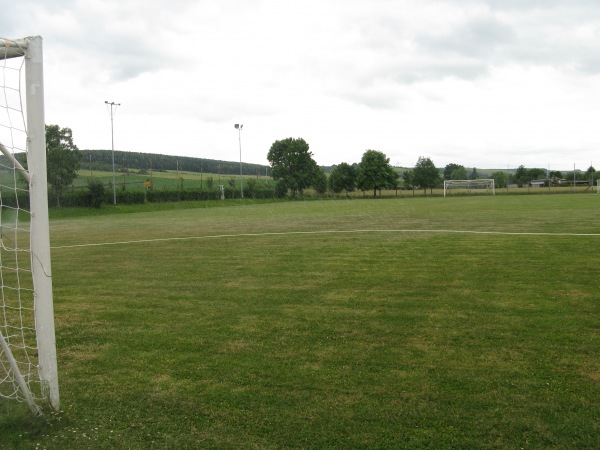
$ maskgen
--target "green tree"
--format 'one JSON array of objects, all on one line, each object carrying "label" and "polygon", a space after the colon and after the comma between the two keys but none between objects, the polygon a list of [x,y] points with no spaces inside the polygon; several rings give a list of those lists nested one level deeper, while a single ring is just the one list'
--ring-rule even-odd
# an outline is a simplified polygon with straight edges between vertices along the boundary
[{"label": "green tree", "polygon": [[467,172],[465,168],[461,166],[453,171],[450,178],[452,180],[467,180],[468,178]]},{"label": "green tree", "polygon": [[473,168],[469,179],[474,180],[479,179],[480,177],[478,172],[476,168],[474,166]]},{"label": "green tree", "polygon": [[357,174],[353,166],[352,166],[347,163],[341,163],[332,170],[329,179],[329,186],[332,192],[337,193],[344,191],[348,194],[350,192],[355,191]]},{"label": "green tree", "polygon": [[464,166],[458,164],[452,163],[450,163],[445,166],[443,175],[445,180],[458,179],[466,179],[466,175],[465,178],[453,178],[453,173],[458,170],[462,170],[466,172]]},{"label": "green tree", "polygon": [[537,168],[532,168],[527,171],[527,182],[529,182],[532,180],[539,180],[546,179],[547,177],[547,171],[543,169]]},{"label": "green tree", "polygon": [[496,188],[506,188],[508,183],[508,175],[506,172],[500,171],[496,171],[491,174],[491,178],[495,179],[494,180],[494,183]]},{"label": "green tree", "polygon": [[287,194],[289,189],[286,183],[283,179],[280,179],[276,181],[275,188],[275,196],[278,198],[284,198]]},{"label": "green tree", "polygon": [[440,175],[439,171],[431,160],[430,158],[420,157],[413,170],[413,183],[417,186],[423,188],[425,193],[427,188],[431,190],[439,184],[440,180]]},{"label": "green tree", "polygon": [[363,191],[372,189],[375,197],[378,190],[386,188],[395,188],[398,175],[394,168],[389,164],[389,160],[384,153],[373,150],[367,150],[363,155],[357,171],[357,187]]},{"label": "green tree", "polygon": [[584,179],[590,180],[594,180],[596,177],[597,179],[595,167],[591,166],[587,169],[587,170],[584,175],[585,177]]},{"label": "green tree", "polygon": [[81,153],[77,147],[73,142],[72,132],[70,128],[61,128],[57,125],[46,125],[47,177],[52,190],[56,196],[58,206],[60,206],[60,198],[66,188],[72,185],[81,166],[81,162],[82,158]]},{"label": "green tree", "polygon": [[547,171],[543,169],[537,168],[527,169],[522,165],[520,165],[515,172],[514,179],[518,186],[521,187],[530,184],[531,180],[538,179],[547,179]]},{"label": "green tree", "polygon": [[529,180],[527,176],[527,169],[522,165],[520,165],[515,172],[514,177],[513,176],[515,183],[519,186],[517,187],[521,187],[524,185],[529,182]]},{"label": "green tree", "polygon": [[327,190],[328,183],[327,176],[324,171],[319,167],[316,172],[314,177],[313,186],[318,194],[326,194]]},{"label": "green tree", "polygon": [[560,180],[563,179],[563,175],[561,171],[551,171],[548,173],[549,183],[553,186],[557,186],[560,184]]},{"label": "green tree", "polygon": [[97,208],[101,207],[105,197],[105,188],[104,184],[100,178],[89,178],[88,180],[89,202],[89,206]]},{"label": "green tree", "polygon": [[404,181],[404,188],[408,190],[409,189],[413,190],[413,196],[414,194],[414,174],[412,170],[406,170],[402,175],[402,177]]},{"label": "green tree", "polygon": [[287,138],[287,139],[275,141],[270,148],[267,158],[271,165],[273,179],[277,181],[277,191],[279,195],[290,190],[292,195],[302,194],[305,189],[315,185],[319,174],[319,169],[310,152],[308,143],[302,139]]}]

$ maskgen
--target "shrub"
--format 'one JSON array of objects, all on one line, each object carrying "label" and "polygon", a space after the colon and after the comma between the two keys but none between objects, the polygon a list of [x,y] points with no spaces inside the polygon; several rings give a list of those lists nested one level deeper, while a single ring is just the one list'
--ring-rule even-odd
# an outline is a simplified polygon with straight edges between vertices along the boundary
[{"label": "shrub", "polygon": [[145,193],[142,191],[118,191],[117,194],[117,204],[141,204],[145,203]]},{"label": "shrub", "polygon": [[245,197],[250,198],[256,198],[256,194],[257,182],[255,179],[249,179],[244,187],[244,193]]},{"label": "shrub", "polygon": [[285,181],[280,179],[281,180],[278,180],[275,186],[275,196],[278,198],[283,198],[287,195],[288,189],[287,183]]},{"label": "shrub", "polygon": [[101,179],[95,178],[88,178],[88,184],[89,198],[88,200],[89,206],[97,208],[101,207],[105,199],[105,188],[104,184]]}]

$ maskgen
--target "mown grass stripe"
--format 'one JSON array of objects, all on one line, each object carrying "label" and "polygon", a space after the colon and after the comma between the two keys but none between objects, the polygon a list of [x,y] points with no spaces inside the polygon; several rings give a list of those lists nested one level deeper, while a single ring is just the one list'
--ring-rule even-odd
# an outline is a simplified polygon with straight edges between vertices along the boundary
[{"label": "mown grass stripe", "polygon": [[563,233],[541,232],[513,232],[487,231],[432,229],[421,230],[411,229],[363,229],[359,230],[328,230],[273,232],[257,233],[222,234],[216,235],[161,238],[96,243],[76,244],[68,245],[52,246],[51,249],[62,249],[88,247],[94,247],[110,245],[123,245],[145,243],[192,240],[247,237],[299,235],[347,234],[374,233],[421,233],[454,234],[493,235],[510,236],[534,236],[563,237],[600,237],[600,233]]}]

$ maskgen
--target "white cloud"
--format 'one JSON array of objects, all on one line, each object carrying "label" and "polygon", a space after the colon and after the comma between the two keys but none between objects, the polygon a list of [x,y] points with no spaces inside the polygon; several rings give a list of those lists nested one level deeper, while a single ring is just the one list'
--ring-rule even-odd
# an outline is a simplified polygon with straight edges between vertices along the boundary
[{"label": "white cloud", "polygon": [[544,165],[552,161],[589,163],[598,152],[593,117],[598,115],[600,91],[600,7],[595,1],[393,0],[330,0],[295,2],[268,0],[135,0],[124,2],[113,0],[19,1],[10,20],[0,17],[0,24],[12,38],[39,33],[45,38],[47,121],[71,127],[80,148],[110,148],[110,123],[104,100],[122,102],[115,123],[115,142],[118,149],[235,160],[239,157],[234,123],[245,123],[242,139],[244,160],[263,164],[272,141],[292,136],[306,138],[319,164],[358,162],[365,149],[372,148],[386,152],[393,162],[412,166],[420,155],[431,157],[438,166],[453,162],[470,166]]}]

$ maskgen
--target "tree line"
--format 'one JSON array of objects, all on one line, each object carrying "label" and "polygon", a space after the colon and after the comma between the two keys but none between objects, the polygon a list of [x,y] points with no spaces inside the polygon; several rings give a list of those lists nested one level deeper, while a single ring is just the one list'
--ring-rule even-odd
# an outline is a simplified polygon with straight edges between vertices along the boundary
[{"label": "tree line", "polygon": [[[293,197],[310,186],[320,193],[324,193],[328,188],[332,193],[351,192],[358,190],[365,192],[372,191],[374,196],[383,189],[421,189],[425,192],[442,186],[444,180],[475,180],[483,178],[474,166],[469,172],[463,165],[453,163],[448,164],[442,169],[438,169],[430,158],[421,156],[413,168],[400,171],[389,165],[389,159],[384,153],[374,150],[366,150],[360,162],[352,164],[342,163],[331,167],[327,178],[323,169],[318,167],[313,159],[307,143],[302,139],[288,139],[274,142],[269,152],[268,159],[273,168],[272,174],[277,183],[277,191],[280,196],[289,192]],[[510,184],[515,184],[520,187],[527,185],[534,180],[543,180],[546,185],[558,185],[574,181],[588,180],[592,181],[597,178],[595,169],[591,165],[585,172],[577,171],[564,173],[557,171],[548,171],[538,168],[527,169],[522,164],[513,172],[497,170],[486,177],[494,179],[496,188],[506,188]]]},{"label": "tree line", "polygon": [[[382,152],[370,149],[365,151],[359,163],[352,164],[342,163],[332,168],[329,177],[326,176],[324,170],[318,167],[312,156],[308,143],[302,139],[290,138],[278,141],[272,145],[267,158],[272,165],[272,175],[276,182],[276,191],[278,196],[302,194],[303,190],[312,187],[319,193],[325,193],[328,189],[334,193],[348,193],[358,190],[365,192],[372,192],[374,197],[383,189],[399,189],[400,173],[390,165],[390,159]],[[412,188],[432,189],[438,186],[441,180],[439,171],[429,157],[420,157],[412,170],[405,171],[402,175],[404,186]]]},{"label": "tree line", "polygon": [[[598,178],[597,173],[594,167],[590,165],[586,171],[577,170],[569,171],[548,170],[540,168],[530,168],[520,165],[514,172],[504,171],[495,171],[489,177],[495,180],[495,186],[499,188],[504,188],[511,184],[521,187],[529,185],[533,181],[542,181],[548,186],[557,186],[561,184],[569,184],[574,180],[579,182],[584,181],[588,181],[592,182]],[[451,180],[459,180],[476,179],[480,178],[475,167],[469,175],[464,166],[456,164],[448,164],[445,168],[443,173],[444,179]]]},{"label": "tree line", "polygon": [[366,150],[359,165],[353,166],[343,163],[333,168],[328,179],[324,171],[314,160],[308,144],[304,139],[287,138],[287,139],[275,141],[269,151],[267,158],[272,167],[272,176],[276,183],[275,191],[278,197],[285,197],[288,193],[294,196],[303,194],[305,189],[312,188],[318,193],[324,194],[328,189],[335,193],[351,192],[357,189],[364,191],[372,190],[375,197],[378,190],[395,188],[397,184],[398,174],[390,164],[385,154],[374,150]]},{"label": "tree line", "polygon": [[[382,152],[370,149],[365,151],[359,163],[341,163],[330,168],[328,177],[324,168],[317,165],[306,141],[301,138],[287,138],[273,143],[267,155],[272,177],[276,181],[274,195],[278,197],[302,195],[306,189],[312,188],[318,193],[323,194],[328,191],[336,194],[357,191],[372,192],[374,197],[383,189],[423,189],[425,193],[441,186],[444,180],[480,179],[478,171],[475,167],[469,173],[463,165],[453,163],[446,165],[444,169],[438,169],[430,158],[420,156],[413,168],[401,171],[391,166],[388,157]],[[80,151],[74,143],[71,129],[53,125],[46,125],[46,140],[48,183],[60,206],[60,196],[72,184],[83,164],[93,161],[95,170],[112,171],[112,152],[105,150],[90,150]],[[162,170],[232,174],[239,174],[239,163],[197,158],[115,151],[115,166],[121,160],[121,170],[132,168],[141,171]],[[513,174],[501,170],[491,174],[497,188],[505,187],[512,182],[521,186],[538,179],[561,180],[566,177],[571,180],[594,179],[596,172],[592,166],[585,172],[565,174],[555,171],[549,173],[542,169],[527,169],[520,165]],[[264,173],[266,166],[245,163],[242,168],[245,174]],[[101,190],[98,181],[90,180],[89,191]]]}]

